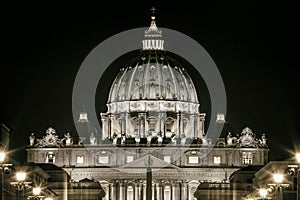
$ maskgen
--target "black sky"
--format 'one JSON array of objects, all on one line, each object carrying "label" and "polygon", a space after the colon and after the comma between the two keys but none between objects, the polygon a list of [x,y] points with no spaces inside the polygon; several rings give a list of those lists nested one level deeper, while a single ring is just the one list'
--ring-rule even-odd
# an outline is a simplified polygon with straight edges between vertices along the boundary
[{"label": "black sky", "polygon": [[[15,129],[12,135],[12,149],[18,149],[12,158],[25,161],[25,148],[28,142],[28,136],[31,131],[41,136],[49,125],[54,126],[61,136],[67,131],[74,130],[72,111],[72,89],[76,74],[82,62],[91,50],[104,40],[113,35],[129,29],[148,26],[150,22],[150,8],[154,5],[157,9],[157,26],[177,30],[191,37],[200,43],[211,56],[217,65],[223,78],[227,93],[227,120],[238,133],[246,126],[250,126],[256,134],[266,133],[269,140],[271,159],[278,159],[288,150],[293,150],[300,138],[298,86],[299,79],[298,58],[299,46],[298,39],[299,13],[293,3],[286,1],[276,4],[260,3],[253,1],[222,1],[196,2],[199,4],[168,2],[164,1],[159,3],[151,1],[138,4],[116,2],[106,5],[94,5],[86,3],[67,5],[54,4],[42,5],[4,5],[1,14],[1,58],[0,62],[1,70],[0,89],[2,102],[1,104],[0,121]],[[200,93],[201,111],[208,112],[207,103],[201,101]],[[118,65],[113,67],[112,72],[116,73]],[[104,111],[102,105],[97,112]],[[105,81],[112,81],[112,78]]]}]

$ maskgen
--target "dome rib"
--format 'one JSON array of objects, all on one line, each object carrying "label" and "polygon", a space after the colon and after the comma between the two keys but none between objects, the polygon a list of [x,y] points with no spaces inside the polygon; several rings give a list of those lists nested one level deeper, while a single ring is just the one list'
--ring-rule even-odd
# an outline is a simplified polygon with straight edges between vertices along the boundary
[{"label": "dome rib", "polygon": [[171,95],[173,96],[173,94],[177,95],[174,97],[170,97],[172,98],[175,98],[175,100],[178,100],[178,91],[176,85],[177,87],[177,81],[175,77],[174,76],[173,70],[171,68],[169,64],[168,65],[169,71],[171,75],[173,83],[174,91],[175,92]]},{"label": "dome rib", "polygon": [[178,62],[166,55],[166,52],[160,52],[154,51],[145,52],[143,51],[141,55],[124,68],[121,69],[114,82],[109,95],[108,103],[125,101],[136,100],[167,100],[199,103],[198,102],[197,94],[193,82],[185,69]]}]

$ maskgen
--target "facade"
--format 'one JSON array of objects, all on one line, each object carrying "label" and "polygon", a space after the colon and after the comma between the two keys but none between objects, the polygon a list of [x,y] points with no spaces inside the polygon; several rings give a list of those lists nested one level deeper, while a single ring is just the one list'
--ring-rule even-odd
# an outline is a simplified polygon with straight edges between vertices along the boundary
[{"label": "facade", "polygon": [[[86,179],[99,183],[105,192],[104,200],[130,200],[146,199],[147,187],[146,172],[149,167],[152,171],[152,177],[151,198],[160,200],[195,199],[194,193],[199,185],[210,183],[228,183],[231,174],[240,168],[250,165],[265,165],[268,160],[268,150],[265,134],[257,138],[250,128],[246,127],[239,134],[226,132],[225,137],[217,139],[216,143],[206,136],[204,124],[206,114],[199,111],[199,105],[198,96],[192,79],[185,68],[172,58],[164,48],[164,42],[161,31],[157,28],[154,17],[152,17],[151,26],[146,30],[140,55],[120,70],[112,86],[108,97],[106,113],[101,113],[102,131],[99,133],[88,120],[88,113],[84,111],[80,114],[79,119],[76,125],[79,138],[77,143],[75,139],[75,133],[65,133],[62,139],[52,126],[47,129],[43,138],[39,139],[31,135],[30,144],[27,150],[28,162],[37,163],[51,163],[65,170],[70,177],[70,183],[76,183]],[[225,122],[225,116],[220,112],[216,117],[216,126]],[[63,195],[60,199],[67,199],[68,195]]]}]

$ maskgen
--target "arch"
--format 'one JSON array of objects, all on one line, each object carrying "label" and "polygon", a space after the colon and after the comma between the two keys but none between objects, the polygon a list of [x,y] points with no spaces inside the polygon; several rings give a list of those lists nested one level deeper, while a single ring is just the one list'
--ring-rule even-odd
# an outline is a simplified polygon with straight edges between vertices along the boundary
[{"label": "arch", "polygon": [[109,200],[111,195],[110,192],[111,194],[111,190],[110,186],[111,188],[111,183],[107,181],[103,180],[102,180],[98,182],[100,183],[100,184],[105,193],[105,195],[103,199],[105,200]]},{"label": "arch", "polygon": [[129,200],[134,200],[135,193],[134,186],[133,184],[128,184],[126,188],[126,199]]},{"label": "arch", "polygon": [[191,180],[193,181],[188,182],[188,200],[196,200],[198,199],[194,197],[194,193],[195,193],[200,183],[198,182],[200,181],[195,180]]},{"label": "arch", "polygon": [[172,198],[172,184],[168,181],[164,181],[163,184],[163,193],[162,195],[164,200],[171,200]]}]

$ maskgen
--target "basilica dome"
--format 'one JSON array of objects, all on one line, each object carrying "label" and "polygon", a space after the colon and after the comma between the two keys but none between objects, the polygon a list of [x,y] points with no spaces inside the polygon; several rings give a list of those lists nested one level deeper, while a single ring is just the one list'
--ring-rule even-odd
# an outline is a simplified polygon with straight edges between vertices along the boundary
[{"label": "basilica dome", "polygon": [[[157,27],[155,21],[155,17],[152,17],[151,25],[145,32],[145,38],[142,42],[143,46],[140,55],[130,61],[125,67],[121,69],[119,73],[116,77],[111,87],[108,99],[108,112],[115,113],[137,111],[151,111],[151,109],[148,105],[153,105],[158,112],[171,111],[193,113],[198,112],[199,104],[195,87],[191,78],[184,67],[178,62],[170,56],[164,48],[164,41],[162,38],[162,32]],[[168,105],[172,104],[175,109],[167,110],[165,108],[166,102]],[[137,105],[136,102],[144,102],[144,105],[138,104],[142,109],[133,108]]]},{"label": "basilica dome", "polygon": [[191,78],[183,67],[175,60],[168,56],[166,52],[162,51],[154,51],[149,50],[145,51],[142,51],[140,56],[136,58],[129,64],[119,72],[111,88],[109,96],[108,103],[117,102],[137,100],[165,100],[189,102],[198,103],[196,91]]},{"label": "basilica dome", "polygon": [[162,37],[162,31],[156,27],[155,16],[152,16],[151,24],[149,28],[145,30],[144,39],[142,42],[142,48],[139,55],[126,64],[120,71],[116,77],[111,87],[107,102],[108,109],[106,113],[101,113],[102,127],[102,139],[108,138],[110,139],[123,136],[127,138],[138,138],[159,137],[170,138],[174,136],[184,138],[202,138],[204,133],[204,114],[200,114],[199,109],[199,103],[195,87],[191,78],[185,68],[175,59],[171,57],[169,52],[164,49],[164,41]]}]

